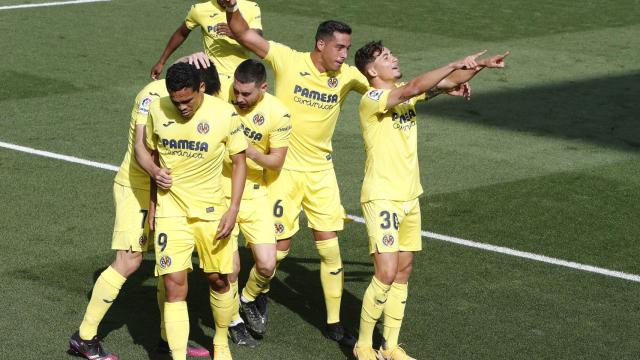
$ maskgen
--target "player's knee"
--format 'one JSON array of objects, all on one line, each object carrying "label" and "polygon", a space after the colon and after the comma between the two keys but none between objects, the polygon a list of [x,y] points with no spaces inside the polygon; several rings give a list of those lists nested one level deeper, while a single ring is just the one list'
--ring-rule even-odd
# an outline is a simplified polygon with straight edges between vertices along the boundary
[{"label": "player's knee", "polygon": [[124,251],[118,251],[114,262],[111,266],[119,273],[126,278],[127,278],[132,274],[137,271],[141,264],[143,259],[142,252]]},{"label": "player's knee", "polygon": [[380,266],[382,267],[377,267],[375,273],[375,277],[381,282],[387,285],[391,285],[395,280],[398,273],[396,266]]},{"label": "player's knee", "polygon": [[275,270],[276,265],[276,261],[275,256],[274,258],[266,260],[261,261],[256,263],[256,269],[259,274],[264,277],[271,277],[273,274]]},{"label": "player's knee", "polygon": [[168,274],[163,277],[164,285],[165,285],[166,301],[169,302],[184,301],[186,298],[188,289],[186,281],[182,281],[179,276],[173,276],[176,274]]},{"label": "player's knee", "polygon": [[230,288],[229,283],[229,276],[226,274],[215,273],[211,273],[207,275],[207,276],[211,289],[217,292],[222,293],[226,292]]}]

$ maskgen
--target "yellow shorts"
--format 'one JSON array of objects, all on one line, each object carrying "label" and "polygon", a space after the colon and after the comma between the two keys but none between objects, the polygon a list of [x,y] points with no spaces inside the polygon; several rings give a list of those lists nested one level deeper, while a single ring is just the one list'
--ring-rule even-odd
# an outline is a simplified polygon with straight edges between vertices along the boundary
[{"label": "yellow shorts", "polygon": [[341,204],[338,186],[334,169],[312,172],[303,172],[283,169],[277,178],[269,187],[269,197],[273,214],[277,240],[291,238],[299,229],[299,218],[302,207],[308,219],[308,227],[318,231],[338,231],[344,228],[345,211]]},{"label": "yellow shorts", "polygon": [[129,250],[143,252],[148,250],[150,241],[148,241],[149,231],[148,221],[147,217],[149,201],[149,190],[136,189],[118,184],[114,182],[113,191],[115,210],[115,220],[111,248],[114,250]]},{"label": "yellow shorts", "polygon": [[376,252],[383,253],[387,252],[410,251],[418,251],[422,250],[421,228],[421,217],[419,201],[416,197],[416,199],[404,202],[387,200],[374,200],[361,204],[367,230],[369,242],[369,249],[370,255]]},{"label": "yellow shorts", "polygon": [[215,235],[219,224],[219,220],[208,221],[183,217],[171,217],[169,218],[156,218],[155,243],[156,275],[162,275],[186,270],[191,271],[193,267],[191,261],[194,248],[197,250],[201,267],[205,273],[217,273],[228,274],[233,272],[233,249],[229,237],[215,241]]},{"label": "yellow shorts", "polygon": [[[235,226],[231,236],[232,245],[236,250],[238,247],[238,237],[241,230],[247,244],[276,244],[274,229],[273,218],[271,212],[271,208],[268,197],[266,196],[250,199],[242,199]],[[227,198],[227,206],[229,200]]]}]

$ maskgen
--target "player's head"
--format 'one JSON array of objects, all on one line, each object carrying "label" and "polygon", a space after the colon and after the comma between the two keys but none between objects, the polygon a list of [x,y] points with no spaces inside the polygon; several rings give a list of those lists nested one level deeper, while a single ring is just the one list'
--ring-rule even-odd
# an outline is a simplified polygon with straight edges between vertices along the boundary
[{"label": "player's head", "polygon": [[176,63],[167,70],[166,79],[166,86],[172,102],[180,112],[185,119],[190,119],[202,103],[205,89],[205,85],[202,81],[197,69],[194,66],[187,63]]},{"label": "player's head", "polygon": [[360,72],[369,79],[378,78],[382,80],[393,80],[401,78],[402,74],[400,70],[398,59],[393,55],[391,51],[382,44],[382,41],[371,41],[366,44],[356,51],[355,58],[355,63]]},{"label": "player's head", "polygon": [[348,55],[348,51],[351,46],[351,37],[352,29],[346,24],[338,21],[328,20],[321,23],[318,27],[315,38],[316,42],[316,49],[320,54],[323,65],[328,71],[336,71],[340,69],[341,65],[345,62]]},{"label": "player's head", "polygon": [[265,67],[260,61],[249,59],[242,62],[236,69],[234,74],[233,91],[235,99],[232,103],[242,110],[246,110],[250,109],[261,100],[268,87],[266,80],[266,71]]},{"label": "player's head", "polygon": [[221,86],[219,75],[215,66],[212,61],[210,66],[206,68],[201,67],[198,71],[202,81],[205,85],[205,93],[209,95],[216,95],[220,92]]}]

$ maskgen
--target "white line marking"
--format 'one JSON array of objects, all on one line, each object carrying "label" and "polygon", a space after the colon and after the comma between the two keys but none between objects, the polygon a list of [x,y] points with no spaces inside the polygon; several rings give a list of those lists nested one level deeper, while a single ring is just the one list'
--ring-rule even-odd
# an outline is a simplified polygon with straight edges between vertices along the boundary
[{"label": "white line marking", "polygon": [[52,2],[46,3],[24,4],[16,5],[0,6],[0,11],[4,10],[20,9],[27,8],[46,7],[57,6],[77,4],[91,3],[100,2],[108,2],[112,0],[72,0],[70,1]]},{"label": "white line marking", "polygon": [[[422,236],[428,238],[452,243],[460,245],[508,255],[532,260],[598,274],[627,280],[635,282],[640,282],[640,275],[631,274],[578,263],[526,252],[489,244],[472,241],[434,233],[426,231],[422,231]],[[12,144],[0,141],[0,147],[27,153],[40,156],[47,157],[97,168],[114,171],[118,171],[119,167],[113,165],[91,161],[75,157],[49,152]],[[365,224],[364,218],[352,215],[348,215],[349,218],[359,223]]]}]

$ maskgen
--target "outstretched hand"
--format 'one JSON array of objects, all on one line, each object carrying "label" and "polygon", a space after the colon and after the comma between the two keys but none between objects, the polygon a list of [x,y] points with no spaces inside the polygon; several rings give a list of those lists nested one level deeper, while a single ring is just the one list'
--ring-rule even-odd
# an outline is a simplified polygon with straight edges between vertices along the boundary
[{"label": "outstretched hand", "polygon": [[197,52],[187,56],[187,61],[190,65],[194,65],[197,69],[206,69],[210,67],[211,66],[211,62],[208,56],[203,52]]},{"label": "outstretched hand", "polygon": [[157,62],[152,68],[150,76],[152,80],[158,80],[159,75],[161,74],[163,69],[164,65],[163,63]]},{"label": "outstretched hand", "polygon": [[491,56],[490,58],[482,60],[480,63],[484,66],[488,68],[504,68],[505,64],[504,59],[511,53],[507,50],[504,54]]},{"label": "outstretched hand", "polygon": [[488,50],[483,50],[483,51],[470,55],[461,60],[456,61],[450,64],[450,66],[458,70],[477,70],[481,67],[476,60],[479,57],[485,54]]}]

